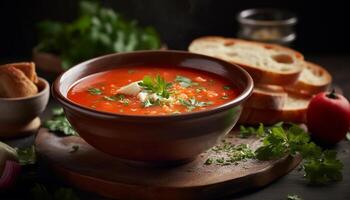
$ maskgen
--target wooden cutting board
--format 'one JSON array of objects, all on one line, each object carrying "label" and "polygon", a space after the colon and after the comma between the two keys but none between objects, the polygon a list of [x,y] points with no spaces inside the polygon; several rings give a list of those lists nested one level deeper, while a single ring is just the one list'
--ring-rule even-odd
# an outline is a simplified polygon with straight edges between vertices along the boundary
[{"label": "wooden cutting board", "polygon": [[[235,165],[229,165],[223,166],[214,164],[208,165],[204,164],[208,157],[214,157],[221,156],[211,151],[202,154],[195,160],[186,164],[174,167],[153,167],[142,165],[137,165],[124,162],[97,150],[85,142],[82,138],[73,136],[65,137],[60,137],[48,132],[48,129],[40,129],[35,142],[37,151],[40,157],[46,160],[57,174],[69,184],[83,190],[99,194],[99,195],[115,199],[155,199],[159,200],[164,199],[170,200],[175,199],[215,199],[226,196],[245,190],[262,187],[268,184],[286,174],[297,166],[301,162],[301,157],[292,157],[288,156],[274,161],[266,161],[248,160],[244,162],[239,162]],[[256,148],[262,143],[259,139],[252,137],[245,139],[238,138],[234,131],[226,136],[225,140],[234,144],[249,144],[252,149]],[[73,152],[73,146],[80,146],[77,151]]]}]

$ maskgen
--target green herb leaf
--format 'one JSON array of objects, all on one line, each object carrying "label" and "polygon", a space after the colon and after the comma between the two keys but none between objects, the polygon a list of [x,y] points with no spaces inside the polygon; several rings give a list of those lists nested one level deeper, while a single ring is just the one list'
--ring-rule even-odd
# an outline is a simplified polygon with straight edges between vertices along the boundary
[{"label": "green herb leaf", "polygon": [[182,105],[187,107],[187,111],[189,112],[198,107],[203,107],[208,106],[213,104],[214,103],[210,101],[206,102],[202,102],[198,101],[194,98],[191,98],[187,100],[183,99],[179,99],[179,101]]},{"label": "green herb leaf", "polygon": [[196,82],[193,82],[190,78],[183,76],[177,75],[174,81],[179,83],[182,87],[186,88],[192,86],[196,86],[200,84]]},{"label": "green herb leaf", "polygon": [[78,151],[79,149],[79,145],[73,145],[72,147],[72,151],[71,149],[70,153],[74,153]]},{"label": "green herb leaf", "polygon": [[101,95],[102,94],[102,90],[98,88],[91,87],[90,89],[89,87],[87,91],[92,95]]},{"label": "green herb leaf", "polygon": [[61,133],[67,136],[78,136],[78,134],[72,127],[65,116],[62,108],[57,108],[53,109],[53,116],[51,120],[48,120],[44,122],[43,126],[53,132],[60,133]]},{"label": "green herb leaf", "polygon": [[16,148],[17,153],[20,165],[24,165],[35,164],[36,160],[36,154],[34,145],[29,147],[25,148]]},{"label": "green herb leaf", "polygon": [[149,49],[159,49],[161,45],[160,38],[157,32],[152,27],[140,27],[135,20],[127,20],[111,9],[100,6],[97,1],[81,1],[79,16],[73,22],[67,23],[63,22],[47,21],[40,22],[38,26],[39,32],[39,40],[41,42],[37,45],[37,49],[42,52],[47,52],[59,55],[62,61],[62,68],[67,69],[78,62],[102,55],[117,52],[122,52]]},{"label": "green herb leaf", "polygon": [[171,88],[172,84],[165,81],[165,79],[159,75],[155,76],[157,77],[146,76],[145,75],[142,81],[143,82],[138,83],[143,89],[152,93],[154,93],[162,97],[163,98],[169,98],[170,94],[169,89]]},{"label": "green herb leaf", "polygon": [[224,86],[223,89],[226,90],[230,90],[232,88],[229,86]]},{"label": "green herb leaf", "polygon": [[[341,170],[343,169],[343,165],[340,160],[337,159],[335,151],[328,150],[322,151],[322,149],[314,143],[310,141],[310,136],[305,130],[294,124],[288,124],[289,128],[285,130],[282,126],[282,122],[271,127],[265,128],[265,135],[262,146],[255,150],[256,158],[260,160],[265,160],[276,159],[289,154],[292,155],[300,154],[303,158],[302,168],[305,172],[304,176],[312,183],[317,184],[324,184],[333,181],[338,181],[342,179],[342,175]],[[241,127],[242,134],[250,136],[256,132],[255,128],[249,127]]]}]

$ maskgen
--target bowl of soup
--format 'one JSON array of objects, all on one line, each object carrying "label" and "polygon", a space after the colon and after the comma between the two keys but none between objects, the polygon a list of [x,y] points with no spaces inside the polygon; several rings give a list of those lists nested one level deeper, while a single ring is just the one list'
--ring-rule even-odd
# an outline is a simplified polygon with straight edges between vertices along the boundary
[{"label": "bowl of soup", "polygon": [[175,162],[184,162],[189,161],[213,146],[233,128],[239,118],[242,108],[242,104],[251,94],[253,87],[253,81],[249,74],[238,66],[215,58],[183,51],[138,51],[134,52],[107,55],[84,62],[73,67],[57,78],[53,85],[52,91],[54,96],[63,107],[67,118],[73,127],[86,142],[101,151],[119,158],[134,161],[157,163]]}]

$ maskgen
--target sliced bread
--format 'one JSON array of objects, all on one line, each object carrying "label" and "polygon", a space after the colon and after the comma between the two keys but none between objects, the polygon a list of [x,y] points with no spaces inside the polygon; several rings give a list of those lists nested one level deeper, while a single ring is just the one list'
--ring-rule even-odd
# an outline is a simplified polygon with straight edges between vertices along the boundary
[{"label": "sliced bread", "polygon": [[322,67],[314,63],[308,62],[304,62],[306,63],[306,65],[302,71],[300,76],[298,80],[293,84],[285,87],[285,91],[296,94],[302,94],[307,96],[311,96],[320,92],[326,91],[331,83],[332,79],[332,78],[328,71]]},{"label": "sliced bread", "polygon": [[254,89],[251,96],[248,99],[244,104],[244,106],[252,108],[263,109],[269,109],[278,110],[283,109],[284,106],[286,101],[287,101],[288,95],[284,90],[283,87],[272,85],[256,85]]},{"label": "sliced bread", "polygon": [[244,106],[239,122],[241,124],[246,124],[255,125],[260,123],[269,124],[273,124],[282,121],[286,122],[301,123],[306,123],[306,113],[309,102],[309,99],[298,98],[290,95],[287,99],[283,108],[278,110],[270,109],[261,109]]},{"label": "sliced bread", "polygon": [[295,83],[304,66],[304,59],[302,54],[291,49],[277,45],[253,42],[237,39],[212,36],[197,38],[192,42],[188,48],[190,52],[202,54],[219,58],[232,63],[239,65],[248,71],[254,80],[255,84],[289,85]]}]

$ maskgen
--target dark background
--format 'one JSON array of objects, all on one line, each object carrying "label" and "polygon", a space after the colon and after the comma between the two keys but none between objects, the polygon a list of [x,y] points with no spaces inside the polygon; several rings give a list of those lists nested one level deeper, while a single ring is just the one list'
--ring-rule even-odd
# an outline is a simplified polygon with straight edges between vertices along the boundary
[{"label": "dark background", "polygon": [[[293,47],[306,54],[319,55],[349,55],[350,34],[349,27],[350,12],[345,2],[339,1],[315,1],[311,3],[292,1],[271,0],[265,1],[239,0],[103,0],[103,4],[110,6],[122,13],[125,17],[138,19],[141,25],[152,25],[159,31],[163,40],[171,49],[185,49],[191,40],[202,35],[221,35],[235,37],[237,30],[237,25],[235,17],[238,11],[248,8],[257,7],[269,7],[286,9],[295,12],[300,20],[297,26],[297,39]],[[29,59],[31,55],[31,49],[37,43],[36,26],[37,22],[46,19],[69,21],[76,17],[78,0],[1,0],[0,5],[0,59],[4,62],[11,59]]]}]

